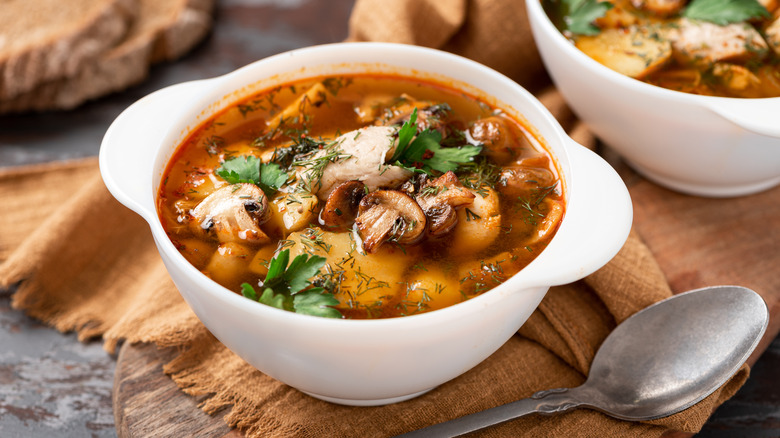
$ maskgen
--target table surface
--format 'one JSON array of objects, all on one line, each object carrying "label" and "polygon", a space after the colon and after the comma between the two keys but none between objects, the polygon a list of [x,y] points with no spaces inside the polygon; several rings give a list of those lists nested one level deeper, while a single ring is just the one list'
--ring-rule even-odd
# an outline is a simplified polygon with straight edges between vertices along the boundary
[{"label": "table surface", "polygon": [[[87,104],[73,111],[14,116],[0,116],[0,168],[96,156],[102,137],[112,120],[128,105],[153,91],[178,82],[217,76],[266,56],[300,47],[343,40],[346,36],[348,18],[354,0],[219,0],[213,33],[182,60],[153,67],[148,81],[122,92]],[[35,321],[10,307],[10,291],[0,291],[0,399],[0,436],[7,437],[103,437],[116,436],[111,399],[116,358],[105,353],[100,342],[79,343],[74,334],[62,334]],[[698,437],[780,437],[780,336],[769,347],[754,366],[750,378],[737,395],[717,410]]]}]

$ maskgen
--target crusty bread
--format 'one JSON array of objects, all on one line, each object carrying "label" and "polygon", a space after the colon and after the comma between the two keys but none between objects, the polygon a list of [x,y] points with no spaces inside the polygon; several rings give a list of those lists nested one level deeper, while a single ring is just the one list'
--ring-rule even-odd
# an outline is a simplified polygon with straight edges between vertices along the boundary
[{"label": "crusty bread", "polygon": [[211,26],[211,15],[215,0],[140,0],[139,11],[124,39],[92,62],[84,64],[73,75],[41,84],[33,90],[10,99],[0,100],[0,113],[19,112],[35,110],[70,109],[84,102],[125,88],[138,83],[147,77],[150,65],[156,62],[175,59],[183,55],[207,34]]},{"label": "crusty bread", "polygon": [[111,47],[117,44],[126,34],[138,11],[138,0],[3,0],[0,5],[0,99],[8,99],[29,91],[43,82],[73,75],[84,65],[91,62]]}]

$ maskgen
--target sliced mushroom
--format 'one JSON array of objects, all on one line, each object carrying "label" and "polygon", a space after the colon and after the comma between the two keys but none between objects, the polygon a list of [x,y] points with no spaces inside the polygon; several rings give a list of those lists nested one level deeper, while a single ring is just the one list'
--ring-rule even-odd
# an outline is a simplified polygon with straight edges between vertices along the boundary
[{"label": "sliced mushroom", "polygon": [[547,212],[540,225],[525,243],[529,245],[535,244],[544,239],[550,238],[557,228],[563,217],[564,213],[564,206],[562,202],[556,200],[546,199],[545,201]]},{"label": "sliced mushroom", "polygon": [[419,101],[408,95],[403,95],[403,99],[397,102],[393,105],[385,109],[385,115],[382,124],[388,126],[401,125],[409,120],[414,109],[417,108],[417,117],[416,122],[417,128],[421,131],[427,129],[435,130],[441,133],[443,138],[448,137],[448,130],[447,121],[450,109],[448,105],[444,104],[438,104],[428,101]]},{"label": "sliced mushroom", "polygon": [[510,161],[516,157],[516,150],[520,147],[516,143],[513,135],[505,121],[498,117],[489,117],[475,121],[467,131],[471,143],[480,144],[484,147],[482,153],[490,158],[498,164],[504,164]]},{"label": "sliced mushroom", "polygon": [[505,168],[501,173],[495,188],[504,195],[514,198],[525,195],[531,191],[543,187],[547,187],[555,182],[555,177],[548,169],[536,167],[517,166]]},{"label": "sliced mushroom", "polygon": [[268,242],[271,238],[259,227],[270,218],[267,198],[260,188],[252,184],[245,183],[226,186],[213,192],[200,203],[191,213],[194,220],[192,227],[196,233],[207,234],[222,242],[239,242],[259,244]]},{"label": "sliced mushroom", "polygon": [[360,202],[367,192],[367,186],[361,181],[354,180],[342,183],[335,188],[328,197],[325,205],[320,214],[320,218],[323,225],[334,227],[346,227],[351,225],[357,215]]},{"label": "sliced mushroom", "polygon": [[456,208],[473,203],[475,195],[461,184],[454,172],[450,171],[443,175],[423,185],[415,199],[424,212],[428,221],[428,231],[431,236],[437,237],[445,234],[452,230],[458,221]]},{"label": "sliced mushroom", "polygon": [[402,244],[412,244],[416,242],[423,236],[426,226],[426,216],[418,204],[408,195],[400,191],[388,190],[380,190],[369,193],[361,200],[358,210],[358,215],[355,220],[358,232],[363,241],[363,248],[368,253],[373,253],[386,241],[392,241]]}]

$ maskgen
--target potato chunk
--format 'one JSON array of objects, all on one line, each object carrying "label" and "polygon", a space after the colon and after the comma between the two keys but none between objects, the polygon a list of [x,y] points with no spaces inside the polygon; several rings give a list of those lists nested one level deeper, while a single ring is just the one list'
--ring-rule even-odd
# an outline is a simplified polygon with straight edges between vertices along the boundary
[{"label": "potato chunk", "polygon": [[628,27],[632,25],[636,25],[640,23],[640,19],[639,15],[632,11],[632,6],[628,0],[605,0],[613,5],[604,15],[596,19],[594,22],[599,28],[604,29],[611,28],[616,29]]},{"label": "potato chunk", "polygon": [[657,70],[671,59],[671,44],[659,33],[646,28],[632,27],[624,29],[607,29],[594,36],[582,36],[576,42],[576,46],[583,52],[598,62],[620,73],[631,77],[640,79]]},{"label": "potato chunk", "polygon": [[301,230],[314,220],[319,198],[308,192],[299,193],[279,194],[270,202],[271,218],[266,226],[278,231],[285,236],[294,231]]},{"label": "potato chunk", "polygon": [[485,188],[484,196],[474,191],[475,197],[472,204],[457,211],[458,222],[451,233],[453,243],[449,250],[455,255],[459,255],[478,252],[486,248],[494,241],[501,231],[501,219],[499,199],[498,195],[493,189]]},{"label": "potato chunk", "polygon": [[416,271],[407,285],[400,304],[404,308],[403,313],[407,315],[444,308],[466,300],[465,296],[460,291],[459,282],[453,275],[449,275],[439,268],[430,267],[423,271]]},{"label": "potato chunk", "polygon": [[471,298],[478,295],[487,290],[497,286],[505,281],[517,272],[516,262],[517,258],[508,252],[503,252],[492,257],[477,261],[473,261],[462,265],[459,269],[459,274],[460,292],[464,297]]},{"label": "potato chunk", "polygon": [[215,281],[232,290],[239,290],[241,281],[247,272],[247,268],[252,256],[252,251],[246,246],[239,243],[231,242],[226,242],[221,244],[213,254],[208,264],[203,272]]},{"label": "potato chunk", "polygon": [[288,237],[291,260],[298,255],[305,253],[326,257],[326,265],[322,271],[333,275],[335,281],[340,281],[340,287],[334,295],[341,303],[337,308],[364,308],[368,311],[397,296],[401,288],[400,282],[409,258],[401,257],[403,250],[391,245],[384,245],[375,252],[369,255],[361,252],[359,243],[355,241],[351,232],[336,233],[315,228],[308,228],[301,231],[294,232]]}]

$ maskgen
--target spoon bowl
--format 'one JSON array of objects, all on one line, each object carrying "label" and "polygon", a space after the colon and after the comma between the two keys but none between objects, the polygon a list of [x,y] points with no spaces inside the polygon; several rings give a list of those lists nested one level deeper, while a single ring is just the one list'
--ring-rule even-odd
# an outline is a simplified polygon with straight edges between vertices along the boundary
[{"label": "spoon bowl", "polygon": [[415,431],[402,436],[449,437],[471,432],[532,413],[553,414],[579,407],[591,408],[620,419],[637,421],[661,418],[680,412],[707,397],[734,375],[757,346],[768,324],[768,309],[762,298],[752,290],[737,286],[716,286],[694,290],[676,295],[643,309],[621,323],[605,340],[594,357],[587,380],[583,385],[572,389],[563,388],[541,391],[528,398]]}]

